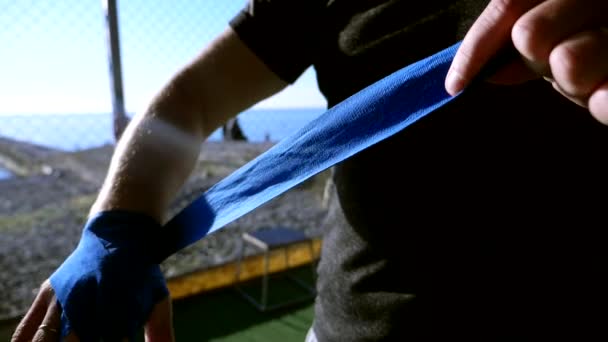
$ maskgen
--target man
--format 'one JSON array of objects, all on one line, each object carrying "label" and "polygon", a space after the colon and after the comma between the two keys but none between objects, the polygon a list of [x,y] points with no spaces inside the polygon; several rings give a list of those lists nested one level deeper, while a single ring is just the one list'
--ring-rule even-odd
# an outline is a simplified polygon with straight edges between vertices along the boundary
[{"label": "man", "polygon": [[[515,86],[480,85],[395,136],[334,167],[336,194],[331,205],[320,265],[314,328],[308,338],[321,341],[435,340],[441,336],[479,340],[520,340],[562,333],[568,327],[581,334],[598,327],[591,312],[603,308],[597,297],[603,292],[600,230],[607,184],[601,181],[608,169],[604,160],[608,130],[589,115],[608,123],[608,3],[604,0],[497,0],[489,2],[480,0],[378,1],[255,0],[198,58],[183,68],[129,126],[114,155],[108,177],[91,212],[122,210],[144,213],[163,223],[165,210],[197,160],[199,142],[237,113],[284,88],[312,63],[317,71],[319,86],[331,106],[391,72],[449,46],[467,34],[445,83],[451,94],[461,91],[510,39],[527,63],[514,62],[490,80]],[[14,341],[50,341],[56,338],[60,309],[47,282],[15,334]],[[170,305],[167,299],[157,304],[145,328],[147,341],[172,340]],[[546,87],[545,76],[563,96]],[[582,317],[586,326],[576,320]]]}]

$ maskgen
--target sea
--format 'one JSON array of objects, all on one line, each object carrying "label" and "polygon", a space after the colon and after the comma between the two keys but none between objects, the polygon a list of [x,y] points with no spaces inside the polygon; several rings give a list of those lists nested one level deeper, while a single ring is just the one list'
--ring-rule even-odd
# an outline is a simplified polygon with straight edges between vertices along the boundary
[{"label": "sea", "polygon": [[[38,114],[0,115],[0,137],[8,138],[65,151],[78,151],[113,143],[112,115],[108,113],[81,113],[77,114]],[[249,142],[255,142],[270,141],[277,142],[298,130],[324,112],[325,108],[299,108],[295,109],[252,109],[241,113],[238,117],[240,125]],[[222,137],[221,130],[217,130],[207,139],[211,141],[220,141]],[[0,179],[5,179],[11,176],[10,172],[0,167]]]}]

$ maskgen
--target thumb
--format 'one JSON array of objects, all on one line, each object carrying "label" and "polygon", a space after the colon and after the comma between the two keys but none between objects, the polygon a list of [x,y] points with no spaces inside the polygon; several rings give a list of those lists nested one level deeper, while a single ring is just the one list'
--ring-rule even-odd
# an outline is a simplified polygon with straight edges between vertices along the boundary
[{"label": "thumb", "polygon": [[445,86],[448,93],[454,95],[464,89],[479,73],[486,64],[511,42],[511,31],[515,23],[521,16],[545,0],[492,0],[469,30],[457,52],[446,78]]},{"label": "thumb", "polygon": [[145,326],[145,342],[171,342],[175,341],[173,330],[171,298],[168,296],[156,304]]}]

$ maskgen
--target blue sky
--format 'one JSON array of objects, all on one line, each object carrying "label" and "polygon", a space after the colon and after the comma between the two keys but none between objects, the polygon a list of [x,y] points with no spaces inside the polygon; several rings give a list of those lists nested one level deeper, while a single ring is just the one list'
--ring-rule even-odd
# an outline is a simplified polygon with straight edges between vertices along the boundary
[{"label": "blue sky", "polygon": [[[109,112],[111,108],[105,25],[101,0],[0,0],[0,43],[0,114],[31,113],[64,113]],[[245,0],[119,0],[119,11],[124,90],[127,111],[132,112],[141,109],[175,71],[192,58],[218,34],[226,28],[227,22],[245,5]],[[317,89],[313,70],[309,69],[295,84],[274,97],[255,106],[262,108],[325,107],[325,101]]]}]

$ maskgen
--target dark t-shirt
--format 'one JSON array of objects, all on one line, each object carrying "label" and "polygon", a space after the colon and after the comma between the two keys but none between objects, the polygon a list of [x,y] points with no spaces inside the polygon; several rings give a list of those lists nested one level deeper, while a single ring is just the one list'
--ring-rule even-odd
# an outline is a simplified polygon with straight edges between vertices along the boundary
[{"label": "dark t-shirt", "polygon": [[[607,162],[608,128],[594,121],[587,111],[562,98],[543,80],[515,86],[481,85],[394,136],[352,157],[334,168],[335,194],[330,207],[319,269],[314,329],[320,341],[436,340],[440,335],[471,340],[519,340],[531,338],[531,332],[563,334],[570,327],[578,333],[591,331],[595,309],[604,310],[601,294],[606,286],[598,270],[604,269],[602,227],[606,227]],[[293,83],[310,64],[316,69],[319,87],[331,107],[366,86],[396,70],[460,41],[488,0],[384,0],[255,0],[230,23],[240,37],[280,78]],[[588,323],[584,330],[575,323],[580,320]]]}]

